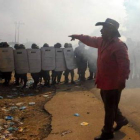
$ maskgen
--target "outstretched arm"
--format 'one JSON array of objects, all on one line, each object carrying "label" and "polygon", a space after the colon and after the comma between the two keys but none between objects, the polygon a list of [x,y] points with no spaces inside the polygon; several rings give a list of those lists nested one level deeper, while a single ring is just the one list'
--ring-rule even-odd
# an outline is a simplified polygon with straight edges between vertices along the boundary
[{"label": "outstretched arm", "polygon": [[80,41],[89,46],[92,47],[98,48],[99,44],[99,43],[101,39],[100,37],[93,37],[86,35],[72,35],[68,36],[71,37],[71,41],[75,40],[76,39],[80,40]]}]

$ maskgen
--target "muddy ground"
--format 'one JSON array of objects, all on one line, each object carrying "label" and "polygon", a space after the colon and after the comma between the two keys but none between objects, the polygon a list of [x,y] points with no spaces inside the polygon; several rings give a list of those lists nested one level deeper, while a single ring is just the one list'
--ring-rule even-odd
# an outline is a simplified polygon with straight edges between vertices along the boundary
[{"label": "muddy ground", "polygon": [[[48,112],[44,110],[44,104],[50,100],[54,95],[56,90],[54,86],[50,88],[45,87],[41,85],[36,89],[33,89],[29,88],[32,82],[31,78],[28,83],[29,86],[27,88],[23,89],[19,86],[20,87],[16,87],[14,84],[13,77],[10,84],[11,85],[6,87],[2,85],[2,81],[1,80],[0,87],[0,94],[3,98],[4,99],[0,99],[0,140],[5,140],[3,139],[10,140],[40,140],[46,137],[47,137],[51,130],[51,125],[50,127],[51,119],[51,114]],[[7,121],[5,116],[10,116],[14,118],[7,118]]]}]

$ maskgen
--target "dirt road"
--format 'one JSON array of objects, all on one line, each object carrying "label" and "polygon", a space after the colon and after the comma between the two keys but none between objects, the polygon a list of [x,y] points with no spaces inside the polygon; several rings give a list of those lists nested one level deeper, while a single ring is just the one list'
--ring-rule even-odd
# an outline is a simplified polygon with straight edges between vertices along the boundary
[{"label": "dirt road", "polygon": [[[99,93],[99,90],[93,88],[93,83],[91,87],[90,84],[89,84],[86,83],[86,84],[78,86],[62,85],[58,87],[60,88],[56,90],[56,95],[45,105],[45,109],[51,114],[52,114],[52,120],[51,124],[52,126],[52,130],[48,137],[43,140],[93,140],[94,137],[100,134],[100,131],[102,127],[103,123],[104,113],[103,106],[102,102],[95,96]],[[115,133],[115,137],[114,140],[140,140],[140,136],[139,134],[133,127],[130,122],[130,124],[122,128],[121,131]],[[81,125],[82,122],[86,122],[89,124],[85,126]],[[75,113],[79,113],[80,116],[74,116]]]}]

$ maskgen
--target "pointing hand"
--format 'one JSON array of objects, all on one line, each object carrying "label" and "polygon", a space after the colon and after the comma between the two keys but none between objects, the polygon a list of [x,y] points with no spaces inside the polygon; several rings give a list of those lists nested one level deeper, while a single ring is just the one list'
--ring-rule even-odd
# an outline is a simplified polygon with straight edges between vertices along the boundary
[{"label": "pointing hand", "polygon": [[74,35],[71,35],[67,37],[71,37],[71,41],[75,40],[75,39]]}]

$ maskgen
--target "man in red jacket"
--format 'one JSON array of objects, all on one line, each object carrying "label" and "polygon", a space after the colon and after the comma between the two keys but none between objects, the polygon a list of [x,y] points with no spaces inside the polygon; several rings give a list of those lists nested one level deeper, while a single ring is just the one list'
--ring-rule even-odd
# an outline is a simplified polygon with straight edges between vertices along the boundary
[{"label": "man in red jacket", "polygon": [[[85,44],[91,47],[94,47],[98,49],[97,71],[96,80],[97,88],[98,88],[102,89],[100,91],[102,99],[104,104],[105,112],[104,127],[103,127],[101,135],[93,139],[98,140],[106,140],[110,139],[114,137],[113,133],[114,131],[118,131],[120,128],[128,123],[127,119],[123,116],[122,115],[118,107],[119,102],[120,100],[121,92],[125,87],[125,82],[129,75],[130,70],[129,69],[129,60],[128,56],[127,47],[118,37],[120,37],[120,34],[118,30],[119,26],[119,23],[113,19],[107,18],[105,22],[100,22],[96,23],[96,26],[101,25],[104,27],[101,30],[102,37],[92,37],[85,35],[71,35],[68,37],[72,37],[72,40],[77,39],[84,43]],[[113,128],[114,121],[117,124],[115,128]]]}]

